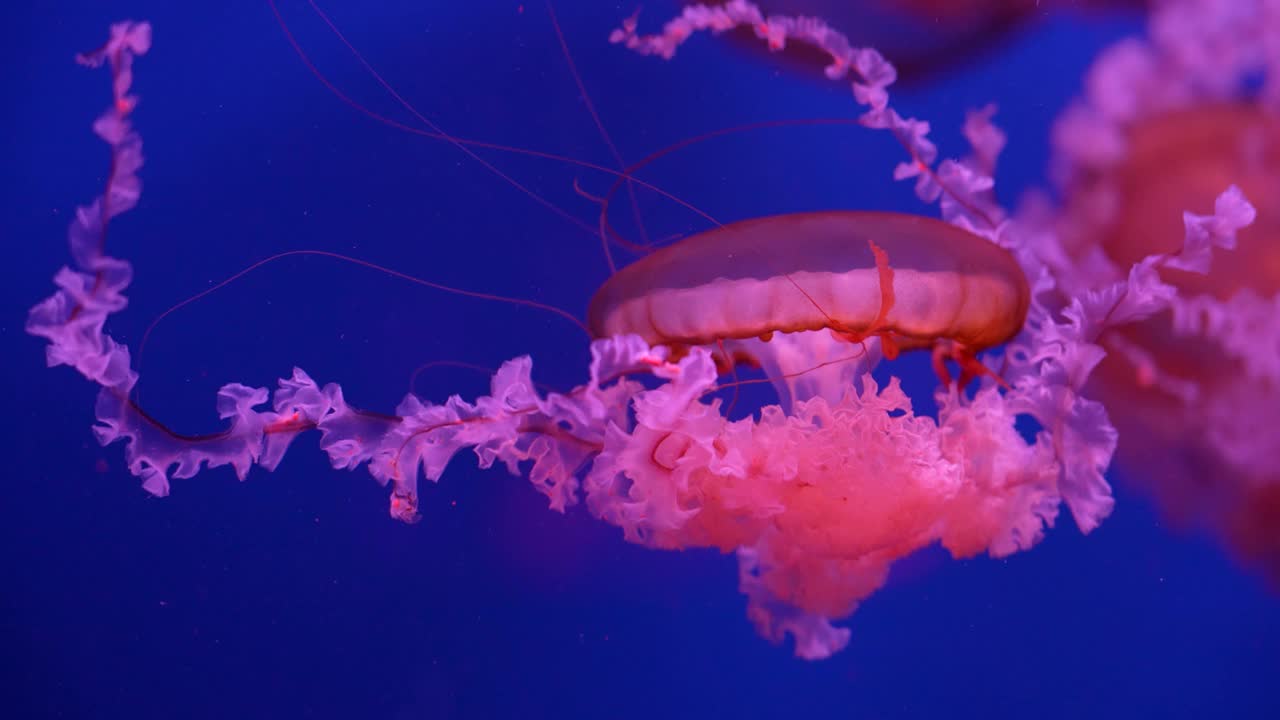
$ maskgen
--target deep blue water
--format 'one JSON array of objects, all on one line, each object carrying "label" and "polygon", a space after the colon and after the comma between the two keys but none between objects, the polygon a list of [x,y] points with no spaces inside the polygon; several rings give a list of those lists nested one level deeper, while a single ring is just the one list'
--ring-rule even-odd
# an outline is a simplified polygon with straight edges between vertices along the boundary
[{"label": "deep blue water", "polygon": [[[45,370],[42,343],[21,331],[27,307],[51,292],[50,275],[65,261],[68,214],[100,188],[108,156],[88,126],[108,101],[108,76],[76,67],[72,54],[100,44],[110,21],[130,17],[154,22],[155,48],[137,62],[138,124],[147,145],[142,203],[112,226],[111,252],[135,263],[130,307],[108,329],[131,346],[163,308],[274,252],[305,247],[346,253],[448,284],[536,299],[579,314],[607,271],[597,239],[523,196],[452,146],[382,127],[340,103],[304,69],[264,3],[122,2],[21,3],[4,26],[4,308],[0,326],[8,382],[2,538],[1,716],[17,718],[906,717],[1280,717],[1280,601],[1208,539],[1168,530],[1151,503],[1117,483],[1117,512],[1086,538],[1064,517],[1038,548],[1003,561],[915,559],[853,617],[850,648],[829,661],[808,664],[758,638],[745,618],[733,559],[713,552],[658,553],[630,545],[580,508],[556,515],[529,485],[460,455],[442,482],[423,491],[423,522],[407,527],[386,517],[387,494],[365,474],[333,471],[311,437],[301,438],[277,473],[256,472],[242,485],[227,468],[175,483],[171,498],[154,500],[125,472],[121,447],[99,448],[90,433],[94,389],[68,369]],[[141,399],[152,413],[188,433],[215,430],[214,391],[229,380],[266,386],[298,364],[321,382],[340,381],[354,405],[390,412],[420,364],[446,359],[493,367],[513,355],[532,354],[538,381],[567,388],[585,377],[586,340],[573,325],[546,314],[441,294],[367,270],[314,257],[282,259],[172,316],[157,328],[142,359]],[[463,2],[327,2],[333,18],[400,92],[449,133],[613,164],[574,86],[541,3]],[[632,56],[605,41],[632,4],[562,0],[557,9],[583,80],[620,151],[630,161],[696,132],[767,119],[848,116],[856,111],[845,89],[702,37],[669,63]],[[908,186],[888,178],[902,151],[886,135],[848,128],[791,128],[743,134],[694,147],[656,163],[647,178],[723,220],[837,206],[921,211]],[[1052,16],[970,64],[946,70],[894,96],[903,111],[932,121],[944,155],[964,152],[957,130],[965,110],[995,100],[1010,138],[998,185],[1007,201],[1045,177],[1048,129],[1099,48],[1139,26],[1131,18],[1092,22]],[[300,2],[282,2],[284,15],[323,71],[357,100],[412,125]],[[482,150],[485,159],[589,224],[596,208],[572,190],[604,191],[607,178],[559,164]],[[484,392],[486,377],[468,369],[430,368],[415,389],[433,400]],[[647,229],[657,238],[704,228],[692,214],[652,197],[640,198]],[[670,2],[645,3],[649,27],[671,14]],[[906,359],[903,372],[927,386],[924,362]]]}]

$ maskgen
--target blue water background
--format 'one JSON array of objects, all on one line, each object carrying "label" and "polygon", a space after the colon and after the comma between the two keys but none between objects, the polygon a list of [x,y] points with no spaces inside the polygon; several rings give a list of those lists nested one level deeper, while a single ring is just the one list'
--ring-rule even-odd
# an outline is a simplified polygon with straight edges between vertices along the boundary
[{"label": "blue water background", "polygon": [[[711,551],[664,553],[629,545],[579,507],[559,516],[529,484],[460,456],[440,484],[423,489],[423,522],[408,527],[387,517],[387,494],[363,472],[332,471],[312,436],[300,438],[277,473],[255,470],[242,485],[226,467],[174,485],[171,498],[151,499],[125,471],[121,447],[99,448],[90,432],[94,389],[68,369],[45,370],[42,343],[21,331],[26,308],[51,292],[50,275],[65,261],[68,214],[101,188],[108,154],[88,126],[109,100],[107,73],[77,68],[71,56],[103,41],[109,21],[151,19],[156,45],[135,67],[147,161],[141,205],[113,224],[109,251],[135,263],[129,310],[112,319],[109,332],[132,347],[162,309],[272,253],[301,247],[345,253],[448,284],[535,299],[580,315],[607,270],[597,239],[537,205],[451,146],[379,126],[336,100],[299,62],[264,3],[21,2],[4,26],[3,318],[6,394],[0,568],[0,716],[15,718],[926,717],[1280,717],[1280,602],[1209,539],[1171,531],[1148,500],[1118,485],[1116,514],[1086,538],[1064,517],[1038,548],[1003,561],[914,558],[854,615],[850,648],[827,662],[807,663],[757,637],[745,617],[733,559]],[[214,391],[228,381],[268,387],[298,364],[320,382],[340,381],[354,405],[391,412],[418,365],[443,359],[489,366],[529,353],[539,382],[566,389],[585,378],[586,339],[570,322],[542,313],[451,296],[324,258],[290,258],[263,268],[161,323],[143,357],[142,403],[177,430],[215,431]],[[610,164],[540,3],[328,2],[333,18],[405,97],[448,132]],[[567,41],[605,124],[628,161],[698,132],[765,119],[852,116],[857,110],[845,89],[702,37],[669,63],[634,56],[605,41],[632,4],[564,0],[558,7]],[[902,151],[886,134],[839,127],[751,132],[697,146],[656,163],[644,177],[724,221],[772,213],[838,207],[932,212],[889,176]],[[902,112],[930,120],[944,155],[964,152],[958,130],[964,111],[995,100],[1011,140],[999,172],[999,195],[1008,202],[1046,176],[1048,129],[1099,48],[1140,26],[1131,18],[1091,21],[1050,15],[1008,44],[894,95]],[[282,9],[316,64],[355,99],[413,125],[300,2]],[[609,178],[558,164],[481,150],[484,158],[589,224],[596,208],[572,190],[604,191]],[[415,390],[433,400],[484,393],[488,380],[470,369],[434,368],[422,373]],[[705,221],[650,194],[640,196],[646,227],[657,238],[705,229]],[[896,366],[929,409],[926,362],[908,358]],[[645,3],[648,28],[673,12],[669,2]],[[618,203],[619,228],[634,235],[625,203]]]}]

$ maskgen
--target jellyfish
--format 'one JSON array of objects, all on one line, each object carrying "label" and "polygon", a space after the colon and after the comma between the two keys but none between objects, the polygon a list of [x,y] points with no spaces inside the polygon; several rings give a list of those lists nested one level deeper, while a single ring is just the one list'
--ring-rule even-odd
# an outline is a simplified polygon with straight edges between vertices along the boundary
[{"label": "jellyfish", "polygon": [[[68,365],[99,386],[94,432],[101,444],[123,442],[129,471],[155,496],[167,495],[178,481],[227,465],[244,481],[254,467],[277,468],[296,436],[313,430],[335,469],[365,469],[390,491],[390,515],[405,522],[418,520],[420,481],[439,481],[458,452],[471,449],[482,469],[498,465],[527,480],[561,513],[579,505],[639,545],[662,550],[713,548],[736,556],[748,616],[760,634],[777,643],[791,637],[798,657],[825,659],[849,643],[850,628],[835,625],[884,584],[894,561],[936,544],[960,559],[985,553],[998,558],[1035,547],[1065,505],[1082,532],[1097,528],[1115,504],[1105,477],[1117,440],[1106,407],[1086,395],[1086,384],[1106,351],[1099,340],[1119,326],[1141,322],[1171,307],[1179,292],[1156,271],[1166,266],[1197,270],[1215,249],[1232,247],[1254,212],[1238,187],[1224,187],[1212,215],[1185,214],[1182,243],[1140,258],[1128,275],[1059,303],[1057,279],[1043,260],[1048,239],[1025,228],[994,201],[992,174],[1003,138],[986,110],[971,113],[965,127],[972,155],[939,162],[925,122],[901,115],[888,102],[895,69],[875,50],[853,47],[839,31],[814,18],[763,15],[752,3],[736,0],[721,6],[691,6],[653,35],[640,34],[637,19],[627,19],[610,40],[638,53],[672,58],[681,44],[702,32],[748,27],[770,45],[807,44],[828,57],[827,77],[850,81],[863,126],[888,132],[907,152],[893,177],[913,181],[921,201],[938,205],[942,219],[848,209],[749,219],[697,234],[648,255],[604,282],[591,306],[590,361],[583,384],[564,392],[541,390],[532,379],[533,358],[517,356],[493,373],[489,395],[435,404],[409,393],[389,414],[352,407],[336,383],[321,384],[297,367],[273,390],[228,382],[217,393],[216,407],[226,429],[201,436],[183,435],[150,414],[132,392],[139,378],[128,348],[105,332],[109,316],[124,309],[130,263],[108,255],[107,224],[138,203],[142,140],[131,125],[133,60],[149,49],[151,28],[144,23],[115,24],[105,46],[80,58],[86,65],[111,67],[115,100],[93,127],[112,149],[111,169],[103,196],[79,209],[69,231],[72,264],[56,274],[57,292],[31,309],[26,330],[46,339],[49,366]],[[870,371],[904,351],[931,350],[939,371],[935,415],[918,413],[896,377],[878,383]],[[716,395],[741,361],[759,364],[778,389],[779,402],[732,421]],[[962,370],[954,383],[945,369],[952,361]]]},{"label": "jellyfish", "polygon": [[1180,296],[1168,309],[1139,324],[1111,330],[1101,340],[1109,352],[1095,376],[1095,391],[1108,402],[1121,436],[1118,461],[1126,478],[1153,495],[1176,524],[1218,533],[1246,565],[1260,568],[1274,581],[1280,581],[1280,327],[1280,130],[1280,4],[1273,2],[1195,2],[1172,3],[1152,15],[1148,40],[1124,40],[1101,55],[1088,75],[1085,94],[1061,119],[1055,132],[1060,178],[1066,201],[1055,222],[1070,261],[1059,270],[1065,286],[1088,287],[1154,252],[1172,249],[1164,235],[1177,225],[1179,209],[1209,209],[1222,183],[1234,183],[1259,202],[1255,221],[1240,233],[1238,248],[1216,257],[1207,275],[1173,265],[1158,271]]}]

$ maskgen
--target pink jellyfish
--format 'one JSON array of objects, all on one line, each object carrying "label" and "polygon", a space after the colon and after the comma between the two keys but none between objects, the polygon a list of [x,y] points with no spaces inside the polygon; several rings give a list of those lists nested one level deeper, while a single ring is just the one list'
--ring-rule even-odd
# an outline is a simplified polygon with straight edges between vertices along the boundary
[{"label": "pink jellyfish", "polygon": [[[793,636],[798,656],[824,658],[847,644],[850,630],[833,625],[883,584],[894,561],[937,543],[957,557],[1009,554],[1034,547],[1065,504],[1085,533],[1106,518],[1114,503],[1104,476],[1117,440],[1105,407],[1083,395],[1106,332],[1164,311],[1178,294],[1150,268],[1167,265],[1194,269],[1212,247],[1229,247],[1253,210],[1234,187],[1221,194],[1215,216],[1188,216],[1182,245],[1144,257],[1127,277],[1063,303],[1046,304],[1058,286],[1041,258],[1052,239],[1030,232],[994,203],[992,170],[1004,138],[985,110],[971,115],[965,129],[973,155],[939,163],[925,122],[901,116],[887,101],[895,70],[874,50],[853,48],[842,34],[817,19],[763,15],[753,4],[736,0],[723,6],[689,6],[658,35],[640,35],[633,17],[611,39],[638,52],[669,57],[695,33],[747,27],[773,46],[807,44],[826,54],[831,79],[850,77],[864,125],[889,131],[908,152],[894,177],[913,180],[923,201],[940,203],[942,220],[878,213],[840,211],[756,219],[714,229],[653,254],[605,282],[592,306],[591,362],[585,382],[569,392],[540,392],[528,356],[508,361],[493,375],[490,394],[470,402],[455,396],[439,406],[409,394],[390,415],[353,408],[337,384],[320,385],[296,367],[273,392],[230,382],[219,390],[216,409],[228,425],[219,433],[188,437],[163,426],[130,397],[138,378],[127,349],[104,332],[109,315],[122,309],[131,266],[106,254],[106,224],[138,201],[142,143],[130,126],[132,59],[150,46],[146,24],[119,23],[105,46],[81,59],[113,69],[115,103],[94,125],[113,150],[108,186],[101,199],[79,210],[69,232],[74,266],[56,274],[57,292],[30,311],[27,330],[48,340],[49,365],[69,365],[100,386],[95,433],[103,444],[123,440],[129,468],[155,496],[169,493],[172,482],[227,464],[244,480],[253,466],[274,469],[298,433],[314,430],[335,468],[366,469],[391,490],[390,513],[400,520],[415,521],[420,478],[437,482],[459,450],[472,449],[483,468],[498,464],[529,480],[559,512],[579,503],[633,542],[660,549],[711,547],[736,554],[751,621],[771,641]],[[869,372],[884,358],[915,347],[932,349],[941,369],[952,358],[977,387],[942,382],[936,392],[937,416],[917,414],[896,378],[878,384]],[[782,401],[732,422],[709,393],[725,385],[719,372],[746,357],[764,366]],[[1033,420],[1034,432],[1019,432],[1019,420]]]},{"label": "pink jellyfish", "polygon": [[1169,239],[1181,209],[1208,209],[1224,183],[1234,183],[1259,203],[1255,222],[1241,232],[1237,249],[1215,258],[1211,273],[1177,265],[1159,267],[1159,276],[1180,294],[1168,308],[1147,321],[1107,332],[1101,343],[1109,352],[1095,379],[1121,433],[1120,462],[1129,477],[1156,495],[1169,514],[1182,525],[1205,527],[1221,535],[1247,564],[1261,566],[1274,580],[1280,577],[1280,331],[1280,120],[1280,3],[1199,0],[1166,5],[1151,17],[1149,40],[1125,40],[1104,53],[1089,73],[1085,96],[1062,118],[1055,136],[1068,203],[1057,223],[1072,265],[1059,273],[1065,284],[1089,287],[1149,255],[1174,249]]}]

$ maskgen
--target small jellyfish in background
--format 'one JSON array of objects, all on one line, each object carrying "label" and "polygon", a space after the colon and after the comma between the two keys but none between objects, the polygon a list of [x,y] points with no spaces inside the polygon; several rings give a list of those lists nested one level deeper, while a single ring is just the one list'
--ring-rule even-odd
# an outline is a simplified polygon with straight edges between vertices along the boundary
[{"label": "small jellyfish in background", "polygon": [[[1054,229],[1013,218],[994,200],[994,169],[1005,140],[989,109],[971,112],[963,128],[972,153],[940,162],[926,122],[901,115],[888,101],[896,70],[876,50],[854,47],[838,30],[815,18],[764,14],[750,2],[735,0],[721,6],[689,6],[654,35],[642,34],[635,17],[623,21],[609,41],[640,54],[673,59],[681,44],[701,34],[746,28],[768,46],[808,45],[826,55],[825,75],[849,85],[864,127],[889,133],[906,151],[892,177],[915,182],[916,195],[942,219],[860,210],[839,210],[738,220],[655,251],[604,281],[590,308],[590,362],[585,382],[568,392],[544,392],[533,382],[531,357],[511,359],[493,375],[489,396],[432,404],[410,393],[389,415],[352,407],[337,384],[319,384],[298,367],[272,391],[232,382],[219,389],[215,409],[228,426],[213,435],[185,436],[146,412],[132,393],[139,379],[128,349],[104,331],[110,315],[123,310],[132,266],[106,254],[109,220],[137,205],[142,141],[131,125],[133,59],[150,47],[150,26],[126,22],[113,27],[110,42],[81,61],[113,68],[115,102],[93,127],[112,148],[111,170],[103,197],[78,210],[69,234],[73,265],[54,276],[58,290],[28,313],[27,331],[48,340],[48,365],[69,365],[99,386],[94,432],[101,443],[123,442],[129,469],[149,492],[163,497],[176,481],[228,465],[244,480],[254,466],[274,470],[297,435],[314,430],[335,469],[365,469],[390,491],[390,515],[407,522],[418,520],[419,481],[439,481],[459,451],[471,449],[483,468],[499,464],[539,489],[558,512],[579,504],[637,544],[663,550],[710,547],[736,555],[748,615],[760,633],[775,642],[792,636],[797,656],[824,659],[848,644],[850,629],[833,626],[883,585],[894,561],[936,544],[958,557],[1005,556],[1035,547],[1064,505],[1086,534],[1106,519],[1115,504],[1105,474],[1117,442],[1107,408],[1086,394],[1086,384],[1106,351],[1099,341],[1189,300],[1160,273],[1171,268],[1203,273],[1217,249],[1230,249],[1255,212],[1231,177],[1221,178],[1212,214],[1185,213],[1161,243],[1112,276],[1081,275]],[[903,351],[931,350],[939,377],[936,416],[917,413],[896,377],[877,383],[870,371]],[[729,374],[743,360],[760,365],[778,390],[779,402],[732,421],[715,393],[736,383]]]},{"label": "small jellyfish in background", "polygon": [[[1148,4],[1147,0],[772,0],[758,4],[764,13],[822,18],[830,25],[844,30],[851,42],[874,45],[896,68],[900,81],[909,83],[921,81],[990,52],[1006,43],[1020,30],[1048,12],[1059,9],[1092,13],[1113,10],[1140,10]],[[824,53],[809,46],[796,46],[776,55],[769,62],[793,64],[815,74],[829,61]],[[734,44],[751,52],[766,50],[747,28],[730,33]],[[727,0],[706,5],[727,5]],[[691,0],[683,4],[692,6],[700,4]]]},{"label": "small jellyfish in background", "polygon": [[1054,224],[1067,255],[1057,260],[1063,289],[1094,287],[1151,254],[1172,250],[1182,210],[1206,211],[1224,183],[1234,183],[1258,206],[1255,222],[1241,232],[1235,250],[1217,254],[1207,275],[1167,266],[1159,274],[1180,294],[1168,309],[1144,322],[1108,331],[1099,342],[1109,352],[1095,375],[1094,388],[1107,405],[1120,435],[1118,460],[1123,477],[1150,491],[1178,524],[1208,529],[1220,535],[1246,564],[1262,568],[1273,581],[1280,582],[1280,114],[1280,4],[1271,0],[1197,0],[1166,5],[1151,17],[1148,38],[1124,40],[1101,54],[1087,76],[1084,95],[1064,113],[1055,130],[1058,178],[1067,202]]}]

